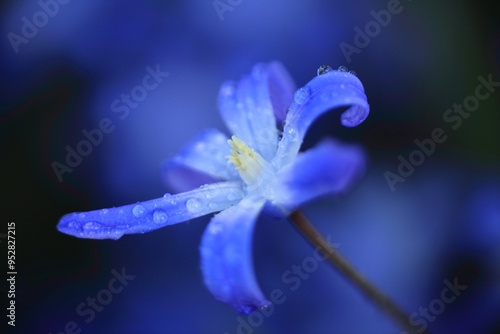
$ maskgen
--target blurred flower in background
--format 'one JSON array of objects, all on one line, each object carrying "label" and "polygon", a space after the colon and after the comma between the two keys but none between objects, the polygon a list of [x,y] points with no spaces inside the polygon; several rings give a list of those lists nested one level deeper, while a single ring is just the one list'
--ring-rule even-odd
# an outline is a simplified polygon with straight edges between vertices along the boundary
[{"label": "blurred flower in background", "polygon": [[[337,112],[325,115],[312,125],[303,148],[311,147],[327,134],[366,146],[371,160],[366,178],[349,197],[312,204],[304,209],[316,225],[367,276],[401,304],[423,327],[423,318],[432,332],[498,332],[499,291],[498,278],[499,251],[495,237],[498,229],[499,115],[499,93],[497,87],[454,131],[443,119],[444,112],[474,95],[479,76],[500,82],[498,59],[500,29],[491,5],[467,1],[435,3],[408,1],[346,2],[222,1],[233,9],[224,12],[222,21],[212,1],[110,1],[103,3],[45,0],[2,2],[2,20],[0,113],[3,186],[2,201],[3,221],[16,221],[19,267],[17,305],[21,332],[68,333],[73,321],[82,332],[139,333],[201,333],[278,332],[398,333],[398,329],[334,271],[322,263],[304,279],[293,273],[293,265],[300,266],[314,251],[292,228],[263,219],[258,222],[254,240],[254,260],[264,295],[280,288],[285,299],[270,316],[239,317],[231,308],[215,303],[202,284],[197,247],[207,220],[202,219],[147,235],[126,237],[117,242],[76,241],[57,232],[55,224],[63,213],[96,209],[157,197],[170,190],[159,181],[160,163],[205,127],[223,128],[214,99],[223,80],[235,78],[259,61],[281,60],[301,87],[311,79],[320,64],[344,65],[357,72],[364,85],[373,112],[359,128],[345,130],[339,125]],[[400,162],[418,148],[413,141],[429,139],[436,128],[442,128],[448,137],[392,192],[383,175],[387,170],[396,173]],[[468,287],[438,315],[436,308],[446,279],[452,283],[454,278]],[[107,299],[114,270],[122,271],[135,278],[121,285],[114,281],[112,299]],[[56,161],[72,169],[59,180],[52,164]],[[157,68],[168,74],[161,82],[144,78]],[[12,32],[28,40],[15,51],[9,36]],[[68,148],[88,154],[67,165]],[[343,42],[360,49],[347,59],[340,46]],[[429,308],[429,319],[420,314],[419,308]],[[88,304],[87,298],[95,298],[99,308]]]}]

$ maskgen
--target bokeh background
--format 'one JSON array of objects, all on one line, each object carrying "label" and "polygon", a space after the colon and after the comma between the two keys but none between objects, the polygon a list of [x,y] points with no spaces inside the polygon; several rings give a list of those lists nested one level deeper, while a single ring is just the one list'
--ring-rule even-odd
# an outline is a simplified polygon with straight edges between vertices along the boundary
[{"label": "bokeh background", "polygon": [[[500,144],[499,87],[455,130],[442,119],[445,111],[475,93],[479,75],[500,82],[500,20],[492,2],[454,1],[401,1],[401,9],[366,45],[347,59],[340,47],[342,42],[354,45],[355,29],[375,20],[370,12],[386,9],[390,1],[219,1],[230,8],[219,16],[212,0],[186,1],[70,1],[66,3],[26,1],[2,1],[1,8],[0,122],[2,251],[6,251],[5,234],[9,220],[16,223],[17,292],[17,321],[13,333],[276,333],[401,333],[399,329],[326,263],[320,263],[294,292],[281,275],[313,254],[313,248],[285,221],[259,220],[254,237],[254,258],[258,279],[266,296],[275,289],[283,290],[286,299],[258,324],[214,299],[204,287],[199,266],[198,244],[209,216],[142,235],[126,236],[117,241],[82,240],[59,233],[55,227],[62,214],[122,205],[158,197],[171,190],[159,178],[160,161],[173,155],[203,128],[225,129],[215,105],[220,83],[247,73],[256,62],[278,60],[286,66],[299,87],[311,80],[320,64],[343,65],[359,73],[371,106],[371,114],[363,124],[351,130],[340,126],[338,111],[327,114],[315,124],[306,139],[306,149],[326,135],[363,145],[370,160],[367,174],[352,192],[341,197],[314,202],[302,208],[315,224],[366,276],[400,303],[411,314],[439,299],[446,279],[468,287],[427,324],[432,333],[500,333]],[[103,118],[109,118],[116,127],[60,183],[50,163],[64,162],[67,144],[74,149],[83,138],[82,130],[96,129]],[[429,138],[434,128],[443,128],[448,138],[392,192],[383,174],[387,171],[397,173],[400,155],[406,158],[417,148],[413,140]],[[121,120],[111,109],[112,102],[141,83],[150,65],[170,74]],[[108,287],[113,271],[123,270],[135,278],[88,322],[76,312],[79,305]],[[15,48],[8,34],[22,35],[23,17],[32,22],[34,14],[41,27]],[[46,3],[58,4],[46,21],[38,13]],[[6,280],[2,281],[2,305],[6,307]],[[239,318],[256,326],[241,328]]]}]

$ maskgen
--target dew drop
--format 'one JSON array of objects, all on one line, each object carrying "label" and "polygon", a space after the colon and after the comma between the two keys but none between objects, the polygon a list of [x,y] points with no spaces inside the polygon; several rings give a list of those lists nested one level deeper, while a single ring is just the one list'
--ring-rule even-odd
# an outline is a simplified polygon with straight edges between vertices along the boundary
[{"label": "dew drop", "polygon": [[90,233],[95,232],[97,232],[102,227],[101,224],[100,224],[96,222],[87,222],[83,227],[84,230]]},{"label": "dew drop", "polygon": [[137,204],[133,209],[133,215],[137,218],[143,217],[145,215],[146,211],[146,210],[143,205]]},{"label": "dew drop", "polygon": [[214,202],[210,202],[208,205],[211,210],[215,210],[217,206]]},{"label": "dew drop", "polygon": [[236,90],[236,86],[234,82],[227,82],[222,85],[220,92],[221,97],[229,97],[234,94],[235,90]]},{"label": "dew drop", "polygon": [[352,71],[349,71],[349,73],[355,76],[357,76],[357,74],[354,70],[350,70]]},{"label": "dew drop", "polygon": [[217,222],[212,222],[209,227],[209,230],[211,234],[216,235],[222,232],[223,228],[222,224],[220,222],[216,221]]},{"label": "dew drop", "polygon": [[234,192],[230,192],[232,193],[229,193],[227,197],[228,201],[235,201],[241,199],[241,196]]},{"label": "dew drop", "polygon": [[290,125],[286,131],[288,135],[288,137],[291,142],[295,142],[298,138],[298,132],[294,126]]},{"label": "dew drop", "polygon": [[169,199],[173,196],[169,193],[165,193],[163,196],[164,199]]},{"label": "dew drop", "polygon": [[348,72],[348,69],[344,66],[340,66],[338,69],[338,71],[343,72]]},{"label": "dew drop", "polygon": [[202,207],[202,203],[199,199],[195,198],[191,198],[186,202],[186,206],[189,211],[193,213],[197,213],[201,211]]},{"label": "dew drop", "polygon": [[304,104],[309,98],[311,91],[309,87],[305,86],[297,90],[294,95],[294,99],[297,104]]},{"label": "dew drop", "polygon": [[333,68],[331,66],[327,65],[324,64],[319,67],[317,71],[317,75],[321,75],[329,72],[333,70]]},{"label": "dew drop", "polygon": [[168,221],[168,217],[166,213],[166,212],[160,209],[156,210],[155,210],[153,214],[153,220],[155,224],[162,224]]},{"label": "dew drop", "polygon": [[86,215],[84,214],[86,213],[80,213],[79,216],[81,219],[84,219]]},{"label": "dew drop", "polygon": [[195,150],[200,151],[204,151],[206,148],[206,144],[203,142],[198,142],[195,146]]},{"label": "dew drop", "polygon": [[78,228],[80,227],[78,223],[75,221],[69,221],[67,225],[68,227],[73,229]]}]

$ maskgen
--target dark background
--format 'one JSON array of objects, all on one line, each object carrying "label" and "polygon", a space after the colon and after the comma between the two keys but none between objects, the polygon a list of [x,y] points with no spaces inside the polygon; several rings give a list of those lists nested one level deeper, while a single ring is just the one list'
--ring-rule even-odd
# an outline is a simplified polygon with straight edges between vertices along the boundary
[{"label": "dark background", "polygon": [[[82,240],[59,233],[55,226],[64,213],[118,206],[161,196],[170,189],[159,178],[159,164],[205,127],[225,130],[215,104],[220,83],[249,72],[256,62],[278,60],[286,66],[299,87],[311,80],[320,64],[343,65],[358,72],[372,110],[367,120],[356,129],[341,128],[338,111],[327,114],[314,124],[304,146],[310,147],[323,135],[364,145],[370,160],[366,176],[352,192],[338,199],[323,199],[302,208],[318,227],[366,276],[413,314],[440,298],[445,279],[468,287],[427,325],[433,333],[495,333],[500,331],[500,218],[499,93],[498,88],[455,130],[442,118],[446,110],[474,95],[479,76],[500,81],[500,22],[497,9],[485,2],[459,1],[401,1],[401,13],[391,16],[391,21],[348,61],[339,46],[342,42],[354,45],[355,27],[362,29],[374,19],[369,12],[387,9],[388,1],[242,1],[220,19],[211,0],[187,1],[109,1],[102,2],[68,1],[16,52],[7,36],[12,32],[20,35],[24,16],[30,21],[41,8],[37,1],[2,1],[1,58],[0,77],[1,233],[7,233],[7,222],[16,222],[16,329],[9,327],[9,333],[61,333],[72,320],[82,333],[237,333],[238,313],[214,299],[204,287],[199,266],[198,244],[209,216],[142,235],[126,236],[117,241]],[[313,250],[287,222],[260,219],[254,237],[254,259],[259,282],[266,296],[275,288],[283,291],[287,299],[249,333],[400,333],[399,329],[325,262],[293,291],[281,278],[283,273],[313,254]],[[102,118],[110,118],[116,127],[88,156],[59,182],[50,163],[64,162],[67,144],[73,148],[84,138],[81,131],[95,129]],[[435,128],[442,128],[448,138],[392,192],[383,174],[387,171],[397,173],[400,155],[406,159],[417,147],[413,141],[428,139]],[[111,110],[110,103],[142,82],[147,66],[156,67],[171,74],[121,121]],[[107,288],[114,271],[122,271],[136,277],[87,323],[76,311],[78,305]],[[2,282],[2,300],[6,308],[7,284]],[[1,245],[6,254],[6,238],[2,234]]]}]

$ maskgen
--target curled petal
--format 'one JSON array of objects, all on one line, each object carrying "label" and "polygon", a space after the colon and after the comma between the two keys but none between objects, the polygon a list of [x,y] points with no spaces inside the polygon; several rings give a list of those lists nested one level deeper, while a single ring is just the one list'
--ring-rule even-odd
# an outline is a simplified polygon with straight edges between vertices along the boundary
[{"label": "curled petal", "polygon": [[297,90],[294,95],[294,100],[288,112],[281,142],[279,144],[277,155],[278,159],[274,164],[279,168],[291,162],[299,150],[307,130],[314,120],[327,111],[335,108],[348,106],[349,108],[341,114],[341,124],[348,127],[353,127],[358,125],[365,120],[369,113],[369,107],[362,83],[356,76],[350,73],[335,70],[316,76],[305,86]]},{"label": "curled petal", "polygon": [[195,138],[186,145],[181,152],[171,159],[164,161],[162,165],[162,176],[166,183],[177,191],[187,191],[198,187],[202,185],[219,181],[231,180],[235,180],[239,179],[239,175],[235,169],[228,165],[226,156],[230,153],[230,147],[227,141],[227,137],[219,131],[212,129],[208,129],[203,131]]},{"label": "curled petal", "polygon": [[218,103],[221,114],[231,132],[246,143],[250,148],[254,149],[268,161],[275,155],[278,139],[278,132],[275,114],[282,118],[292,98],[293,81],[280,63],[275,62],[268,64],[261,63],[254,66],[252,73],[244,76],[237,82],[227,82],[222,85],[219,94]]},{"label": "curled petal", "polygon": [[323,141],[314,148],[299,154],[294,162],[286,166],[277,174],[274,186],[275,191],[273,195],[272,203],[285,210],[286,215],[304,203],[320,196],[327,195],[338,194],[343,192],[356,182],[364,172],[365,168],[365,156],[363,151],[358,147],[353,145],[343,144],[333,140],[329,139]]},{"label": "curled petal", "polygon": [[144,233],[211,213],[220,211],[239,202],[244,196],[241,182],[235,181],[229,181],[209,185],[187,192],[174,195],[167,194],[160,198],[134,204],[113,208],[97,210],[86,212],[67,214],[60,219],[57,227],[59,231],[79,238],[102,239],[118,239],[125,234]]},{"label": "curled petal", "polygon": [[232,306],[238,311],[247,314],[258,308],[264,307],[270,304],[265,298],[256,281],[253,267],[251,246],[254,224],[264,204],[264,200],[254,201],[247,197],[235,206],[229,208],[215,216],[210,222],[204,233],[200,247],[203,276],[206,285],[215,298]]}]

